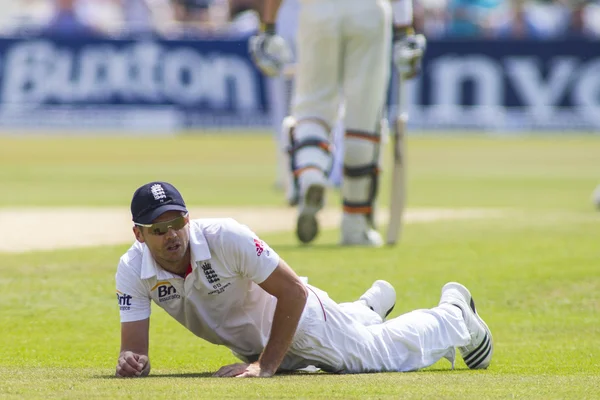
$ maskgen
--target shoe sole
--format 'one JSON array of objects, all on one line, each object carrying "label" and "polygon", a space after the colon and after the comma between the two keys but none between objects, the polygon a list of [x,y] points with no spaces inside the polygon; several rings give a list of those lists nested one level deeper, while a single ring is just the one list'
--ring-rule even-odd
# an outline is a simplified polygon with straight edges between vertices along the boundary
[{"label": "shoe sole", "polygon": [[325,190],[325,187],[318,185],[314,185],[309,187],[305,195],[305,200],[302,211],[298,216],[296,233],[299,240],[303,243],[309,243],[316,237],[319,231],[318,224],[316,217],[317,212],[323,207],[323,203]]},{"label": "shoe sole", "polygon": [[[463,355],[463,359],[466,365],[471,369],[485,369],[489,366],[493,352],[493,340],[491,332],[488,326],[478,314],[476,310],[474,299],[468,289],[462,285],[457,283],[449,283],[443,286],[442,291],[447,288],[452,288],[458,291],[468,300],[467,302],[471,310],[474,314],[478,321],[483,326],[486,331],[486,335],[481,344],[467,355]],[[489,361],[483,367],[482,364],[485,360]]]},{"label": "shoe sole", "polygon": [[395,306],[395,302],[393,306],[392,304],[392,306],[385,314],[384,321],[388,316],[393,310]]}]

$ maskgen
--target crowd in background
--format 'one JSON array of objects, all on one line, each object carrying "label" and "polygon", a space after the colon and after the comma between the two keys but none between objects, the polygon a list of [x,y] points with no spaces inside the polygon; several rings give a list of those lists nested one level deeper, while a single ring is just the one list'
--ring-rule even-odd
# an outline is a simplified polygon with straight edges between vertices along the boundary
[{"label": "crowd in background", "polygon": [[[0,0],[0,33],[4,35],[26,34],[112,36],[155,34],[167,37],[204,37],[214,35],[246,35],[257,29],[259,20],[256,10],[261,0]],[[600,0],[414,0],[416,29],[431,38],[506,38],[529,39],[583,38],[600,39]]]},{"label": "crowd in background", "polygon": [[591,38],[600,39],[600,1],[595,0],[435,0],[416,0],[415,5],[417,28],[431,37],[471,38],[476,37],[491,38],[542,39],[573,38]]},{"label": "crowd in background", "polygon": [[0,0],[0,34],[4,35],[27,34],[97,36],[122,36],[156,34],[167,37],[197,36],[202,37],[213,35],[246,35],[258,28],[259,18],[256,12],[256,0]]}]

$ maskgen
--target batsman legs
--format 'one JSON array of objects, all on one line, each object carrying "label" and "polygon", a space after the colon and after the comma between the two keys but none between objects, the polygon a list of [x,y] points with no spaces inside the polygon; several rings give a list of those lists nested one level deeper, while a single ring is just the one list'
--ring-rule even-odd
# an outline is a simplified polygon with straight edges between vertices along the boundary
[{"label": "batsman legs", "polygon": [[[277,166],[276,171],[276,187],[285,189],[287,201],[291,205],[297,205],[299,200],[299,194],[290,169],[290,159],[289,155],[290,145],[290,128],[295,125],[293,117],[285,118],[291,114],[292,94],[297,73],[296,40],[300,6],[299,0],[284,0],[279,9],[277,16],[276,33],[287,41],[293,53],[292,64],[287,65],[279,76],[270,78],[268,84],[271,109],[275,134]],[[333,160],[329,178],[329,185],[335,187],[340,187],[342,178],[343,150],[342,142],[344,126],[341,118],[344,114],[341,106],[332,133],[336,150],[333,154]]]},{"label": "batsman legs", "polygon": [[332,165],[330,136],[341,102],[345,103],[345,124],[343,179],[342,186],[343,208],[341,243],[345,245],[361,245],[378,246],[382,244],[381,238],[374,228],[374,208],[377,195],[381,136],[380,125],[389,75],[391,36],[391,14],[389,3],[382,1],[367,2],[356,0],[338,6],[339,0],[302,3],[299,26],[298,55],[299,63],[292,111],[295,119],[295,126],[290,130],[293,144],[291,149],[292,167],[300,194],[297,225],[297,233],[300,240],[305,243],[312,241],[318,232],[317,214],[323,206],[328,173]]},{"label": "batsman legs", "polygon": [[[345,107],[344,127],[345,126],[342,194],[343,208],[341,245],[380,246],[383,242],[375,227],[375,205],[378,193],[378,180],[380,165],[381,123],[390,71],[392,42],[392,26],[401,28],[394,45],[394,61],[408,77],[419,71],[422,52],[419,46],[424,45],[404,24],[412,19],[411,0],[394,0],[394,4],[398,3],[403,7],[395,7],[405,18],[392,24],[392,7],[389,0],[300,0],[300,14],[298,27],[297,56],[292,112],[292,118],[284,121],[285,135],[289,135],[291,169],[298,200],[297,235],[303,243],[311,242],[318,233],[318,213],[324,206],[327,178],[332,167],[331,133],[342,103]],[[282,38],[273,34],[271,22],[279,0],[265,1],[265,30],[250,40],[250,51],[257,65],[266,73],[272,75],[282,70],[288,57]]]}]

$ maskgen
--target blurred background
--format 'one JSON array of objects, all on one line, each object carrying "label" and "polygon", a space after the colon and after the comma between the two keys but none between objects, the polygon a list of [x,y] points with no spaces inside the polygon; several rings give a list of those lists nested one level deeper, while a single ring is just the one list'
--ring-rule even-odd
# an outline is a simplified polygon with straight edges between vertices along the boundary
[{"label": "blurred background", "polygon": [[[0,27],[3,35],[24,34],[74,34],[81,35],[118,36],[145,33],[154,33],[168,37],[194,36],[203,37],[207,35],[244,33],[256,29],[258,21],[255,11],[260,0],[1,0]],[[546,40],[561,38],[600,38],[600,1],[594,0],[416,0],[415,5],[416,28],[430,38],[501,39],[509,38]]]},{"label": "blurred background", "polygon": [[[165,133],[187,130],[220,129],[271,129],[270,114],[278,100],[269,94],[269,83],[254,67],[247,54],[247,39],[258,27],[257,0],[0,0],[0,127],[113,129]],[[526,132],[597,132],[600,128],[600,0],[414,0],[416,30],[428,35],[429,43],[423,75],[409,84],[410,132],[446,131],[457,129],[487,133]]]}]

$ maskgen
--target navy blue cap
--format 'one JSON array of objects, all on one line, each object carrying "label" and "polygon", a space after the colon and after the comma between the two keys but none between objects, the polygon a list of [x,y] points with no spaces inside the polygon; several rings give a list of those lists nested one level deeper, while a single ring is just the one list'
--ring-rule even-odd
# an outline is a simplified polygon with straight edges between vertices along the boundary
[{"label": "navy blue cap", "polygon": [[150,224],[162,214],[168,211],[174,211],[188,212],[185,203],[179,191],[172,185],[166,182],[157,181],[148,183],[142,186],[135,191],[131,202],[131,208],[132,218],[134,222],[142,224]]}]

